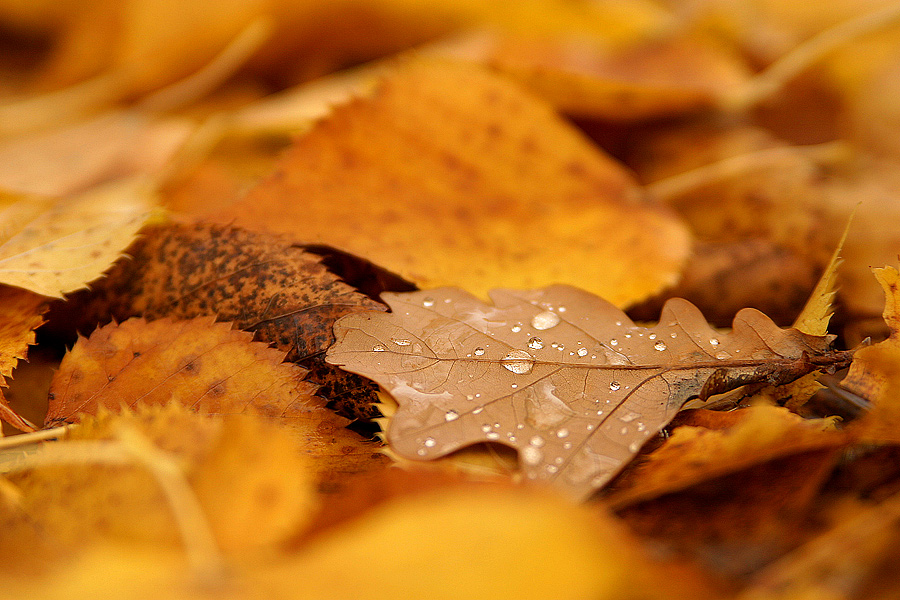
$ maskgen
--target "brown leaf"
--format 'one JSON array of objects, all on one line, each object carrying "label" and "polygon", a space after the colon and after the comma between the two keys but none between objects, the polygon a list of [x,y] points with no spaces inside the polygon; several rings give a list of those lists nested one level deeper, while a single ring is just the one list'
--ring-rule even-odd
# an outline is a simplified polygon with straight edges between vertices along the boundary
[{"label": "brown leaf", "polygon": [[582,283],[619,306],[640,300],[675,280],[688,251],[689,237],[679,221],[643,196],[630,175],[557,115],[549,105],[482,67],[459,63],[419,60],[393,68],[372,97],[359,99],[338,108],[295,142],[275,172],[241,200],[214,217],[219,221],[289,233],[304,241],[329,244],[366,258],[422,286],[463,285],[477,294],[486,294],[491,286],[532,287],[555,282]]},{"label": "brown leaf", "polygon": [[287,360],[299,363],[312,371],[308,378],[321,386],[320,394],[336,402],[342,413],[350,417],[374,416],[370,403],[375,399],[371,385],[357,377],[348,378],[346,374],[324,363],[322,356],[333,339],[332,324],[340,316],[360,309],[379,310],[382,306],[345,284],[323,266],[319,257],[311,254],[284,238],[226,226],[194,225],[168,225],[146,228],[141,237],[127,252],[133,259],[119,262],[92,292],[78,295],[72,317],[60,316],[57,321],[77,320],[87,326],[113,318],[123,320],[133,316],[187,318],[210,315],[256,334],[256,339],[272,343],[287,354]]},{"label": "brown leaf", "polygon": [[676,298],[666,304],[656,327],[636,327],[620,310],[592,294],[567,286],[554,286],[540,290],[522,292],[494,290],[492,307],[460,290],[449,288],[405,294],[384,294],[392,314],[362,313],[342,318],[335,326],[337,340],[326,360],[376,380],[396,398],[400,406],[386,434],[393,450],[408,459],[433,459],[475,442],[492,441],[516,448],[526,478],[549,482],[576,497],[584,497],[610,480],[647,440],[667,424],[690,397],[704,398],[748,383],[790,381],[820,366],[847,363],[847,353],[831,353],[828,339],[777,328],[763,313],[747,308],[736,316],[733,333],[721,334],[710,328],[694,305]]},{"label": "brown leaf", "polygon": [[175,402],[209,414],[261,413],[291,427],[304,440],[306,453],[319,459],[316,464],[327,489],[344,475],[381,465],[385,460],[373,456],[378,448],[346,428],[348,421],[325,407],[324,401],[314,395],[317,386],[302,380],[305,370],[296,365],[282,362],[284,353],[252,340],[252,334],[232,329],[228,323],[214,323],[212,316],[186,321],[132,319],[119,325],[112,324],[97,330],[87,339],[82,338],[65,357],[51,386],[51,401],[45,425],[52,426],[77,420],[80,413],[93,414],[101,407],[117,411],[121,406],[160,405]]}]

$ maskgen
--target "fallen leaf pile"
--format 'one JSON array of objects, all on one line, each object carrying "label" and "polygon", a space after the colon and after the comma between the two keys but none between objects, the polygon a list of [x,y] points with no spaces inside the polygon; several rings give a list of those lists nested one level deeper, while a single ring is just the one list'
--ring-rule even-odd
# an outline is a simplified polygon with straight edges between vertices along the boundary
[{"label": "fallen leaf pile", "polygon": [[749,0],[438,0],[53,2],[0,0],[0,596],[20,598],[485,598],[783,600],[895,598],[900,527],[900,235],[900,111],[900,7],[890,0],[814,3]]}]

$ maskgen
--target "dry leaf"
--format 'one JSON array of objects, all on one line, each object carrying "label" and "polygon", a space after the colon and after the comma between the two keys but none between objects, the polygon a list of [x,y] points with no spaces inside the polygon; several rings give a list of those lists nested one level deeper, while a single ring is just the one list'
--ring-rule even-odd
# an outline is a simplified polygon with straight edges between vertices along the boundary
[{"label": "dry leaf", "polygon": [[81,339],[65,357],[51,385],[51,399],[45,425],[52,426],[75,421],[80,413],[94,414],[100,406],[114,411],[123,406],[181,404],[203,413],[218,414],[254,413],[273,418],[290,429],[304,441],[304,453],[317,459],[315,466],[326,492],[348,474],[379,467],[386,461],[375,455],[378,447],[345,427],[349,422],[326,408],[323,400],[313,395],[317,386],[301,380],[306,371],[297,365],[282,363],[284,353],[252,340],[252,334],[232,329],[228,323],[214,323],[213,316],[186,321],[159,320],[151,322],[135,319],[101,328],[86,339]]},{"label": "dry leaf", "polygon": [[356,291],[324,267],[319,256],[308,253],[287,239],[232,227],[203,225],[173,225],[146,228],[137,242],[127,250],[132,259],[119,262],[91,293],[80,294],[71,313],[56,320],[82,323],[89,328],[113,318],[123,320],[133,316],[187,318],[209,315],[234,323],[236,327],[254,332],[257,339],[272,343],[287,354],[287,359],[313,370],[308,379],[320,385],[323,396],[338,403],[343,413],[351,417],[372,415],[373,390],[369,384],[325,364],[321,357],[333,339],[332,324],[340,316],[360,309],[379,310],[381,305]]},{"label": "dry leaf", "polygon": [[697,37],[687,37],[682,34],[677,37],[644,39],[627,47],[609,47],[600,40],[583,38],[531,40],[508,38],[497,39],[488,53],[487,62],[518,80],[548,100],[561,111],[577,117],[624,122],[675,116],[715,107],[723,96],[745,84],[750,72],[740,59],[721,44]]},{"label": "dry leaf", "polygon": [[252,341],[252,334],[232,329],[230,323],[215,323],[212,316],[187,321],[131,319],[121,324],[112,324],[96,330],[89,338],[82,338],[65,357],[51,387],[51,400],[44,426],[51,427],[76,421],[79,413],[95,414],[100,407],[116,410],[123,406],[131,408],[138,404],[155,405],[176,402],[208,414],[239,414],[248,411],[286,419],[318,419],[326,412],[314,398],[315,385],[302,381],[306,371],[295,365],[282,363],[285,354],[262,343]]},{"label": "dry leaf", "polygon": [[[13,369],[20,359],[26,358],[28,347],[36,342],[34,330],[44,322],[42,316],[46,299],[29,291],[4,286],[0,286],[0,386],[7,387],[4,379],[12,376]],[[23,431],[33,430],[33,426],[10,408],[5,398],[0,392],[0,419]]]},{"label": "dry leaf", "polygon": [[159,173],[181,146],[194,126],[184,119],[156,119],[136,111],[119,111],[106,114],[74,125],[30,135],[18,137],[0,144],[0,188],[25,193],[56,196],[73,194],[112,179]]},{"label": "dry leaf", "polygon": [[416,61],[396,69],[370,99],[359,99],[338,109],[297,141],[274,175],[215,218],[245,226],[287,232],[308,243],[327,243],[366,258],[421,285],[461,284],[481,295],[493,286],[529,287],[554,282],[582,283],[619,306],[635,302],[675,280],[690,243],[683,227],[671,215],[641,197],[635,183],[623,169],[556,116],[546,104],[526,94],[507,81],[474,66],[448,62]]},{"label": "dry leaf", "polygon": [[744,470],[759,464],[816,450],[835,450],[847,444],[848,436],[835,430],[833,420],[806,420],[781,407],[757,406],[730,413],[738,422],[725,429],[712,430],[701,427],[680,426],[659,449],[649,454],[644,462],[629,474],[630,486],[620,487],[605,501],[619,508],[691,487],[705,481]]},{"label": "dry leaf", "polygon": [[61,298],[65,294],[83,288],[103,274],[134,239],[138,231],[148,218],[153,207],[152,197],[145,184],[131,179],[92,190],[78,197],[55,200],[28,196],[8,195],[0,199],[0,282],[24,288],[46,296]]},{"label": "dry leaf", "polygon": [[475,442],[494,441],[517,449],[524,474],[530,479],[548,482],[581,499],[610,480],[651,436],[663,428],[690,397],[704,398],[752,382],[788,382],[817,368],[847,364],[849,354],[830,351],[828,339],[777,328],[764,314],[748,308],[737,315],[732,333],[722,334],[711,329],[694,306],[678,298],[667,303],[655,328],[638,327],[610,303],[577,288],[557,286],[529,292],[494,290],[492,307],[455,288],[383,296],[393,313],[361,313],[340,319],[335,326],[337,340],[326,360],[376,380],[401,404],[386,434],[392,450],[409,459],[433,459]]},{"label": "dry leaf", "polygon": [[117,416],[104,411],[100,417],[87,417],[82,426],[71,430],[67,440],[46,445],[32,456],[33,468],[16,467],[19,472],[8,475],[20,492],[20,519],[28,518],[64,549],[72,550],[88,541],[117,540],[173,547],[196,540],[185,540],[179,510],[158,478],[122,445],[122,431],[135,432],[177,468],[173,476],[182,478],[201,508],[203,523],[193,523],[194,527],[208,527],[214,538],[215,550],[231,555],[267,549],[293,535],[309,520],[316,508],[315,469],[302,442],[287,430],[252,415],[233,415],[224,419],[200,416],[175,403],[162,407],[146,407]]}]

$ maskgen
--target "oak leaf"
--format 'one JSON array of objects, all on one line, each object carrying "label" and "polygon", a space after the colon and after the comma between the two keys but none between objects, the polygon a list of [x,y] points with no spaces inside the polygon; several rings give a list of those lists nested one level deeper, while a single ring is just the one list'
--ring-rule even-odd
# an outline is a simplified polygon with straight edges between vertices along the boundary
[{"label": "oak leaf", "polygon": [[668,301],[656,326],[647,328],[636,326],[618,308],[587,292],[562,285],[531,291],[494,290],[490,306],[454,288],[382,296],[392,309],[391,314],[361,313],[344,317],[335,324],[336,342],[326,360],[376,380],[400,405],[386,433],[392,450],[405,458],[430,460],[477,442],[497,442],[518,450],[521,468],[528,479],[546,481],[581,499],[610,480],[640,449],[647,440],[665,426],[688,399],[720,393],[753,382],[788,382],[817,368],[847,364],[848,354],[829,351],[829,339],[778,328],[761,312],[747,308],[735,318],[733,332],[722,334],[709,327],[696,307],[679,298]]},{"label": "oak leaf", "polygon": [[689,237],[681,222],[642,195],[631,175],[558,116],[547,103],[519,89],[515,84],[475,65],[424,59],[401,64],[387,75],[372,97],[357,99],[338,108],[295,142],[276,172],[239,201],[214,216],[218,221],[288,233],[305,242],[328,244],[366,258],[422,286],[463,285],[480,295],[493,286],[530,287],[556,282],[586,285],[619,306],[642,299],[675,280],[688,251]]},{"label": "oak leaf", "polygon": [[115,411],[123,406],[181,404],[206,414],[228,414],[255,413],[276,419],[304,440],[304,452],[318,459],[316,465],[326,486],[346,474],[378,466],[382,462],[372,456],[378,448],[346,428],[348,421],[326,408],[324,400],[314,395],[317,386],[302,379],[306,371],[298,365],[282,363],[285,353],[253,341],[250,333],[232,329],[229,323],[215,323],[212,316],[185,321],[133,319],[98,329],[88,338],[82,338],[64,358],[51,385],[51,398],[45,426],[54,426],[78,420],[80,414],[95,414],[100,407]]},{"label": "oak leaf", "polygon": [[372,416],[371,403],[374,397],[370,384],[324,363],[322,357],[333,339],[332,324],[338,317],[356,310],[379,310],[382,306],[343,282],[323,265],[321,257],[307,252],[289,239],[227,226],[170,224],[145,228],[140,238],[127,250],[131,259],[120,261],[91,291],[78,294],[56,321],[80,323],[83,328],[106,322],[112,317],[121,321],[137,315],[148,318],[192,318],[211,315],[254,333],[258,340],[272,343],[287,354],[286,359],[312,370],[308,378],[321,386],[320,394],[336,403],[341,412],[351,418]]}]

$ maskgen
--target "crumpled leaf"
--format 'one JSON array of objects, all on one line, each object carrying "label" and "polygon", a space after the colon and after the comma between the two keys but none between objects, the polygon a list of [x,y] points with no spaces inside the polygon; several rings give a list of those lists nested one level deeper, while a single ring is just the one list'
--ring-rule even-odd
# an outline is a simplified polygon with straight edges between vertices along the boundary
[{"label": "crumpled leaf", "polygon": [[218,221],[288,233],[305,242],[329,244],[368,259],[424,287],[463,284],[478,295],[494,286],[529,287],[555,282],[583,284],[620,306],[642,299],[675,279],[688,252],[689,238],[684,228],[671,214],[643,198],[629,174],[564,122],[543,102],[519,90],[515,85],[474,65],[422,59],[400,66],[384,80],[372,98],[359,99],[339,108],[296,141],[276,172],[241,200],[216,215]]},{"label": "crumpled leaf", "polygon": [[735,317],[733,333],[720,334],[709,327],[696,307],[679,298],[668,301],[655,327],[638,327],[611,304],[587,292],[563,285],[532,291],[495,290],[488,306],[463,291],[452,288],[382,296],[392,309],[391,314],[362,313],[345,317],[335,324],[336,343],[328,352],[327,361],[378,381],[401,405],[386,434],[393,451],[410,459],[435,459],[471,443],[491,441],[518,449],[521,468],[527,478],[548,482],[581,499],[610,480],[640,449],[643,444],[667,424],[690,397],[704,398],[752,382],[788,382],[817,368],[847,364],[849,354],[829,351],[829,339],[778,328],[761,312],[747,308]]},{"label": "crumpled leaf", "polygon": [[127,250],[131,259],[119,261],[90,293],[85,292],[73,299],[74,307],[57,321],[82,323],[87,328],[111,319],[124,320],[132,316],[186,318],[210,315],[256,334],[256,339],[271,343],[287,354],[287,360],[297,362],[312,371],[307,378],[321,386],[320,394],[336,402],[342,413],[350,417],[371,416],[374,393],[371,385],[324,363],[323,354],[333,339],[332,324],[338,317],[356,310],[380,310],[382,306],[343,282],[323,265],[320,257],[307,252],[289,239],[226,226],[170,224],[145,228],[139,239]]},{"label": "crumpled leaf", "polygon": [[372,458],[378,447],[345,428],[349,421],[326,408],[324,400],[314,395],[317,386],[302,380],[306,370],[296,365],[282,362],[285,353],[260,342],[253,342],[251,333],[232,329],[229,323],[215,323],[212,316],[185,321],[135,319],[97,329],[89,338],[82,338],[64,358],[51,385],[50,407],[45,422],[46,427],[77,421],[82,413],[95,414],[100,407],[112,410],[128,407],[177,403],[207,414],[261,414],[291,428],[304,442],[304,453],[317,459],[316,468],[327,486],[344,475],[378,466],[385,461]]},{"label": "crumpled leaf", "polygon": [[[28,291],[0,285],[0,386],[7,387],[4,379],[12,376],[13,369],[20,359],[26,358],[28,347],[36,342],[34,330],[44,322],[42,316],[46,299],[38,295]],[[0,392],[0,418],[21,430],[28,431],[34,429],[29,423],[11,409]]]},{"label": "crumpled leaf", "polygon": [[47,198],[10,194],[0,195],[0,283],[21,287],[42,295],[60,298],[65,294],[87,287],[88,283],[100,277],[124,251],[150,216],[154,204],[149,190],[141,181],[125,180],[92,190],[78,197],[55,200]]}]

